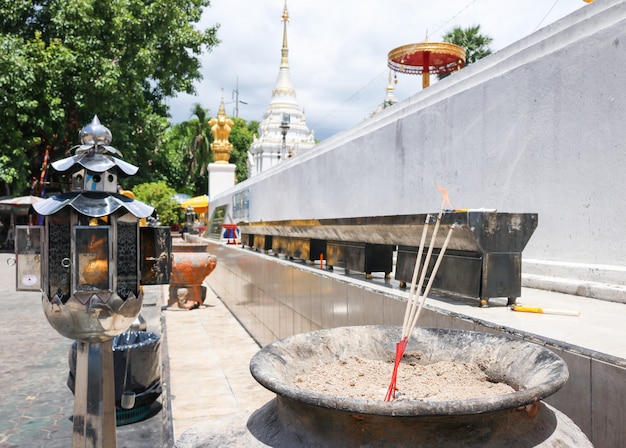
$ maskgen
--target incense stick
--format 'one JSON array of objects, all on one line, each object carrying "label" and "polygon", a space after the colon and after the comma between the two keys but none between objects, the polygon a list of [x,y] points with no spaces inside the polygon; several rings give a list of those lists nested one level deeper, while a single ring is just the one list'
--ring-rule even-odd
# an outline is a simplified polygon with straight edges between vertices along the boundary
[{"label": "incense stick", "polygon": [[[413,319],[415,311],[416,301],[416,293],[415,295],[417,277],[420,271],[422,255],[425,242],[428,231],[428,227],[431,215],[427,214],[424,225],[417,255],[404,317],[402,331],[401,339],[396,345],[396,357],[394,361],[394,366],[390,383],[385,397],[385,401],[390,401],[392,397],[395,398],[395,394],[398,368],[408,343],[408,334],[406,330]],[[419,297],[421,293],[421,287],[423,283],[423,275],[419,284],[417,296]],[[438,222],[442,212],[440,211]],[[429,249],[429,256],[431,252]]]},{"label": "incense stick", "polygon": [[[406,308],[403,323],[401,339],[396,345],[396,353],[392,377],[385,397],[385,401],[390,401],[392,397],[395,398],[397,375],[398,368],[405,351],[408,344],[408,339],[415,326],[421,312],[425,299],[429,292],[446,249],[456,223],[451,227],[443,246],[439,254],[425,292],[422,295],[422,288],[435,244],[437,235],[445,205],[449,203],[448,195],[446,190],[437,185],[437,187],[443,195],[443,199],[430,242],[428,250],[423,266],[421,264],[422,255],[430,219],[430,215],[427,215],[421,237]],[[416,287],[417,276],[421,269],[421,273],[418,285]],[[416,297],[420,298],[418,307]]]},{"label": "incense stick", "polygon": [[402,337],[405,337],[404,329],[408,327],[409,323],[412,318],[411,314],[416,302],[415,297],[415,288],[417,280],[417,277],[420,271],[421,261],[424,245],[428,230],[428,227],[431,215],[427,214],[424,225],[417,255],[407,303],[403,324],[403,330]]},{"label": "incense stick", "polygon": [[446,251],[453,232],[457,225],[455,222],[449,230],[443,245],[438,255],[426,288],[422,295],[421,290],[432,252],[441,219],[442,212],[440,212],[435,226],[426,260],[421,270],[420,282],[417,288],[419,299],[419,305],[415,311],[415,300],[413,294],[416,288],[415,283],[421,259],[421,255],[426,232],[427,223],[425,223],[415,268],[405,314],[405,320],[402,331],[402,338],[396,345],[396,353],[392,378],[385,397],[385,401],[389,401],[395,397],[398,367],[408,344],[408,339],[414,328],[421,313],[423,306],[433,284],[438,270]]},{"label": "incense stick", "polygon": [[[431,258],[440,224],[443,212],[443,207],[438,215],[430,242],[425,261],[422,267],[419,282],[416,288],[418,299],[422,294],[422,289],[428,267],[430,263],[430,258]],[[417,308],[412,306],[407,324],[403,326],[402,338],[408,338],[410,334],[409,327],[410,329],[410,324],[414,319]],[[418,256],[421,262],[421,255]]]},{"label": "incense stick", "polygon": [[457,225],[455,222],[450,228],[447,235],[443,245],[437,257],[437,260],[434,267],[423,295],[420,297],[419,306],[414,318],[410,326],[408,333],[410,335],[415,327],[420,314],[427,297],[433,284],[440,265],[442,261],[453,232]]},{"label": "incense stick", "polygon": [[556,309],[547,308],[539,307],[533,307],[518,305],[514,305],[510,308],[514,311],[543,314],[549,314],[569,316],[580,316],[580,311],[576,310]]}]

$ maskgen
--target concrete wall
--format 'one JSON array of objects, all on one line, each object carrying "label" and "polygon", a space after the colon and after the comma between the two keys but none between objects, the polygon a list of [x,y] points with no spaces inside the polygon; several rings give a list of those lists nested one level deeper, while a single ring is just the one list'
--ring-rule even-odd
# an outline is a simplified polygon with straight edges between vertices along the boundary
[{"label": "concrete wall", "polygon": [[621,123],[626,117],[626,2],[614,0],[598,1],[512,45],[456,73],[358,125],[320,143],[312,152],[289,160],[211,199],[211,208],[227,204],[232,215],[233,194],[246,191],[250,198],[244,215],[233,219],[255,221],[329,218],[438,212],[442,200],[435,183],[447,188],[454,208],[496,208],[501,212],[538,212],[539,225],[524,252],[524,274],[531,286],[574,292],[626,303],[626,270],[623,266],[626,243],[620,224],[626,221],[626,211],[621,193],[626,183],[626,127]]},{"label": "concrete wall", "polygon": [[[219,259],[216,270],[206,280],[221,299],[252,336],[262,346],[284,337],[318,329],[352,325],[397,325],[402,322],[407,302],[390,288],[383,289],[336,274],[233,246],[211,243],[208,250]],[[451,312],[426,304],[420,318],[420,326],[479,331],[505,335],[523,339],[546,346],[564,359],[568,365],[570,377],[564,387],[546,401],[570,417],[597,447],[626,447],[626,390],[622,385],[626,383],[626,360],[613,358],[591,351],[569,346],[564,342],[548,340],[510,328]]]}]

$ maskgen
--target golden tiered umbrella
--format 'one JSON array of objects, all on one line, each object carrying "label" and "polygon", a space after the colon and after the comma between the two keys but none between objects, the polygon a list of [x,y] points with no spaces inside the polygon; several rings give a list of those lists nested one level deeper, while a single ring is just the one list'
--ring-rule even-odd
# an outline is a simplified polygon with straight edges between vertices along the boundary
[{"label": "golden tiered umbrella", "polygon": [[430,74],[443,74],[450,73],[459,69],[465,65],[466,57],[465,50],[461,47],[454,44],[443,42],[438,43],[430,42],[424,42],[422,43],[409,44],[391,50],[388,55],[388,67],[396,72],[410,74],[422,74],[422,88],[428,87],[430,83]]}]

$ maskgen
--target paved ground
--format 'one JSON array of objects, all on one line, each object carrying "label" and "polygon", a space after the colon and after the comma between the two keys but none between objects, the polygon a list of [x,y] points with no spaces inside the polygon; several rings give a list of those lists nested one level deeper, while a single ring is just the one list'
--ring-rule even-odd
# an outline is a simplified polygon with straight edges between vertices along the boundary
[{"label": "paved ground", "polygon": [[183,433],[191,428],[235,420],[244,424],[251,413],[272,399],[274,395],[257,383],[249,372],[249,361],[260,348],[209,288],[204,307],[190,311],[163,310],[163,314],[167,336],[168,363],[171,374],[169,385],[174,437],[177,442]]},{"label": "paved ground", "polygon": [[[152,407],[148,418],[140,422],[117,427],[117,448],[171,448],[184,432],[203,423],[232,419],[245,422],[250,413],[270,400],[273,395],[257,383],[249,373],[249,359],[260,349],[218,298],[209,290],[204,307],[191,311],[166,310],[168,286],[144,287],[145,295],[141,315],[146,320],[147,330],[160,335],[164,368],[162,374],[163,394]],[[57,333],[48,323],[42,310],[40,293],[15,291],[15,269],[7,264],[10,254],[0,253],[0,317],[3,323],[0,327],[0,448],[67,448],[71,446],[73,404],[74,396],[66,384],[69,371],[68,358],[72,342]]]},{"label": "paved ground", "polygon": [[[68,359],[72,341],[60,335],[48,324],[41,305],[41,293],[15,291],[15,269],[7,264],[9,254],[1,253],[0,261],[0,344],[0,448],[24,447],[67,448],[71,446],[73,405],[74,397],[66,383],[69,371]],[[149,416],[144,421],[117,427],[118,448],[152,448],[166,446],[162,441],[168,441],[167,414],[162,410],[162,398],[152,405]],[[159,290],[148,288],[141,315],[147,319],[148,331],[160,334],[160,309],[157,304]]]},{"label": "paved ground", "polygon": [[0,317],[3,323],[0,328],[0,394],[2,398],[0,408],[0,447],[71,447],[72,422],[68,419],[72,415],[73,395],[65,384],[68,371],[67,357],[71,342],[61,336],[47,323],[40,305],[40,294],[14,292],[14,278],[7,267],[4,255],[0,260],[0,289],[2,293]]}]

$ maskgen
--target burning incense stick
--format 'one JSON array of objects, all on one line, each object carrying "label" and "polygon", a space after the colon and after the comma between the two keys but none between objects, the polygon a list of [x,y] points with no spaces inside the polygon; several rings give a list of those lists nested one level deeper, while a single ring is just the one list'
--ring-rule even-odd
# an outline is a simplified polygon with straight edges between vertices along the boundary
[{"label": "burning incense stick", "polygon": [[420,314],[426,299],[429,293],[436,276],[438,270],[452,235],[454,229],[455,229],[457,225],[455,222],[450,228],[447,235],[443,245],[441,249],[425,290],[423,295],[420,297],[419,306],[416,313],[414,318],[410,326],[408,333],[410,335],[415,327]]},{"label": "burning incense stick", "polygon": [[[417,277],[420,271],[421,261],[425,241],[428,231],[428,227],[431,216],[429,213],[426,217],[418,251],[408,298],[403,324],[403,330],[407,327],[412,317],[411,313],[416,303],[415,292]],[[408,336],[403,333],[402,338]]]},{"label": "burning incense stick", "polygon": [[[395,392],[397,377],[397,372],[399,364],[407,346],[408,342],[408,334],[404,330],[409,327],[409,323],[413,320],[415,306],[417,302],[415,293],[417,277],[420,271],[421,261],[431,215],[427,214],[424,225],[418,251],[406,308],[404,318],[401,339],[396,345],[396,356],[391,381],[384,401],[390,401],[392,394],[395,398]],[[421,292],[422,281],[420,281],[417,297]]]},{"label": "burning incense stick", "polygon": [[[417,293],[417,297],[420,297],[422,293],[422,289],[426,274],[429,265],[440,224],[443,211],[443,207],[437,218],[427,253],[421,272],[419,282],[416,288]],[[408,322],[403,327],[402,338],[408,338],[410,334],[408,330],[411,322],[414,318],[417,309],[415,306],[416,301],[414,299],[409,313]],[[418,259],[416,262],[416,268],[421,258],[421,254],[418,254]],[[412,283],[412,289],[414,286]]]},{"label": "burning incense stick", "polygon": [[[438,185],[437,188],[442,192],[443,196],[441,208],[437,218],[423,267],[421,265],[421,260],[427,232],[428,225],[430,220],[430,215],[427,215],[423,230],[410,289],[404,319],[401,339],[396,345],[396,356],[394,362],[394,367],[390,384],[384,401],[389,401],[395,397],[398,367],[408,344],[408,339],[412,331],[415,326],[425,300],[429,292],[444,254],[453,231],[454,224],[450,229],[438,257],[424,294],[422,294],[422,288],[435,244],[438,231],[445,206],[450,204],[447,191]],[[417,276],[421,269],[421,273],[418,285],[416,286]],[[416,297],[419,298],[419,306],[417,306],[417,302]]]},{"label": "burning incense stick", "polygon": [[[389,401],[395,397],[397,378],[397,374],[398,368],[405,351],[408,344],[408,339],[416,324],[426,299],[430,291],[440,265],[442,261],[453,232],[457,225],[455,223],[450,228],[432,271],[426,288],[423,294],[418,293],[419,299],[419,305],[415,311],[414,300],[407,303],[407,308],[414,308],[409,312],[405,312],[405,317],[408,313],[411,317],[408,321],[409,325],[403,326],[402,334],[402,338],[396,345],[396,353],[392,378],[385,397],[385,401]],[[428,267],[428,260],[423,264],[421,280],[417,290],[421,292],[421,283],[424,278],[426,270]],[[433,244],[434,240],[430,243]],[[416,276],[414,275],[414,281]]]},{"label": "burning incense stick", "polygon": [[402,339],[409,336],[408,330],[409,324],[413,319],[416,311],[416,304],[417,304],[415,292],[417,289],[417,298],[421,295],[422,288],[426,273],[426,270],[429,265],[436,239],[442,216],[444,211],[443,207],[447,200],[447,193],[445,194],[441,209],[437,217],[434,230],[430,242],[426,258],[424,262],[424,269],[421,269],[421,274],[418,285],[416,286],[417,275],[420,271],[423,251],[429,223],[431,216],[427,215],[421,237],[409,294],[403,325]]}]

